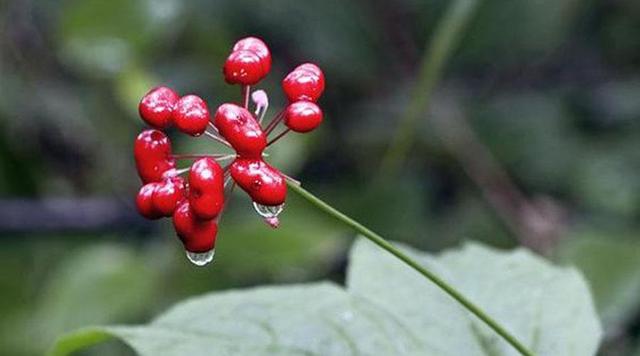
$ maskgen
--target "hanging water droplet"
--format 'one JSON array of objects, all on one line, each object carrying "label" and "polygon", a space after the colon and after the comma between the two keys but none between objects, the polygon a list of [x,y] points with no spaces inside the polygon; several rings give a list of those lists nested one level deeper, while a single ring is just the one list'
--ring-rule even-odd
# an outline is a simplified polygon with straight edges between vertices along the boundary
[{"label": "hanging water droplet", "polygon": [[276,217],[272,217],[270,218],[266,218],[264,219],[265,223],[271,227],[271,228],[275,228],[274,229],[279,227],[279,219]]},{"label": "hanging water droplet", "polygon": [[188,251],[186,251],[186,255],[190,262],[191,262],[195,265],[200,266],[204,266],[211,262],[214,258],[215,253],[215,249],[213,249],[208,251],[200,253]]},{"label": "hanging water droplet", "polygon": [[254,208],[259,215],[266,219],[276,218],[283,210],[285,205],[284,203],[280,205],[270,206],[262,205],[255,202],[253,202]]}]

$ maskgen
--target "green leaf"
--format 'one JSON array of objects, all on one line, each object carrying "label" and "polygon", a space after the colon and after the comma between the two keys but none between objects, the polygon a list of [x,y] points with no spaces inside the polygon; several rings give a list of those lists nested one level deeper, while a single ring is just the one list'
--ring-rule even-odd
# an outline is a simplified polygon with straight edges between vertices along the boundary
[{"label": "green leaf", "polygon": [[637,296],[640,292],[640,245],[631,238],[615,238],[615,233],[591,232],[583,232],[566,239],[559,250],[560,260],[574,264],[582,271],[591,284],[597,309],[607,330],[617,330],[632,318],[638,310],[639,304]]},{"label": "green leaf", "polygon": [[[537,355],[595,355],[601,334],[601,330],[586,283],[580,274],[574,269],[554,267],[544,260],[521,248],[512,252],[502,252],[469,242],[461,249],[447,252],[436,258],[409,248],[404,248],[410,255],[444,278],[493,317]],[[403,321],[408,329],[415,330],[422,343],[430,345],[443,355],[516,355],[516,351],[470,314],[455,303],[432,284],[425,283],[419,275],[408,269],[399,261],[366,242],[361,241],[353,248],[347,286],[352,293],[365,296]]]},{"label": "green leaf", "polygon": [[[133,327],[109,327],[71,334],[59,341],[52,355],[64,355],[78,347],[84,347],[93,340],[102,341],[105,334],[119,337],[142,355],[231,354],[245,355],[252,354],[371,354],[377,350],[391,352],[397,335],[402,341],[402,330],[396,335],[386,333],[394,329],[381,327],[388,323],[386,313],[352,296],[342,288],[328,283],[319,283],[284,287],[269,287],[213,294],[189,300],[177,306],[147,326]],[[379,320],[386,321],[379,325]]]},{"label": "green leaf", "polygon": [[40,297],[36,306],[30,310],[24,326],[25,333],[39,335],[39,337],[26,343],[23,348],[38,352],[45,350],[60,333],[69,331],[90,323],[110,323],[119,320],[131,320],[132,316],[141,314],[150,308],[149,298],[153,298],[154,284],[159,281],[159,274],[133,252],[121,245],[104,243],[83,248],[70,254],[64,262],[50,276],[51,283],[41,286]]},{"label": "green leaf", "polygon": [[[226,355],[266,354],[309,355],[516,355],[515,351],[445,294],[399,261],[362,239],[352,249],[347,289],[327,283],[258,288],[205,295],[181,303],[146,326],[118,326],[89,329],[70,334],[60,339],[52,351],[52,355],[63,355],[102,341],[111,336],[122,340],[141,355],[219,354]],[[586,355],[595,354],[601,332],[587,288],[581,276],[573,269],[553,267],[547,262],[523,250],[499,252],[473,243],[462,248],[436,257],[407,248],[402,249],[453,283],[507,327],[538,355]]]},{"label": "green leaf", "polygon": [[95,0],[69,0],[62,3],[58,32],[57,30],[59,54],[62,60],[76,70],[80,69],[85,75],[110,77],[136,61],[138,57],[144,57],[145,52],[149,56],[160,48],[180,25],[179,17],[182,11],[183,4],[176,0],[146,0],[138,1],[116,0],[107,1]]}]

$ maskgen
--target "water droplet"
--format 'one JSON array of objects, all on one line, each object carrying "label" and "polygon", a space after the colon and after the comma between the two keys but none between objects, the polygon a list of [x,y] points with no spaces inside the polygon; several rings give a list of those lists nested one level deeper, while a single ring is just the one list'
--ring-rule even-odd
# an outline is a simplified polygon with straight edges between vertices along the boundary
[{"label": "water droplet", "polygon": [[215,253],[215,249],[213,249],[206,252],[198,253],[194,252],[186,251],[186,255],[190,262],[191,262],[195,265],[200,266],[204,266],[211,262],[214,258]]},{"label": "water droplet", "polygon": [[279,227],[279,219],[276,217],[272,217],[270,218],[266,218],[264,219],[265,223],[271,227],[271,228],[275,228],[274,229]]},{"label": "water droplet", "polygon": [[283,211],[284,207],[284,203],[280,205],[270,206],[262,205],[255,202],[253,202],[254,208],[259,215],[266,219],[268,219],[277,218],[279,214]]}]

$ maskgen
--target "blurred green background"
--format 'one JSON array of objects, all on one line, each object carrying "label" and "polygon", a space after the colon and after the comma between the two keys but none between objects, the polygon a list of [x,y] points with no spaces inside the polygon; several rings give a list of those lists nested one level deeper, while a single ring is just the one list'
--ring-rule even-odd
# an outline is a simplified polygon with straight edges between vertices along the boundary
[{"label": "blurred green background", "polygon": [[[137,115],[137,102],[148,89],[159,84],[205,97],[213,111],[222,102],[238,100],[239,88],[225,85],[220,69],[234,41],[251,34],[265,39],[272,51],[275,68],[260,87],[269,92],[273,114],[285,103],[279,81],[294,66],[305,61],[316,61],[325,71],[328,86],[321,101],[326,122],[311,135],[289,135],[273,149],[269,161],[303,182],[308,189],[386,237],[435,252],[469,238],[502,247],[525,245],[559,263],[576,264],[589,279],[606,332],[601,355],[640,355],[640,2],[633,0],[480,0],[444,67],[426,112],[420,112],[409,151],[386,172],[379,166],[408,107],[422,92],[414,89],[432,34],[453,0],[272,1],[86,0],[51,1],[9,0],[0,4],[0,355],[40,355],[62,332],[90,324],[143,322],[185,297],[208,291],[270,283],[285,283],[323,279],[342,280],[352,233],[291,193],[278,230],[270,230],[254,213],[246,196],[236,193],[221,225],[215,263],[203,269],[189,265],[168,221],[149,223],[138,217],[132,200],[140,184],[133,165],[132,140],[144,127]],[[214,152],[220,147],[203,138],[196,139],[170,132],[176,152]],[[93,354],[125,354],[123,347],[109,344],[89,352]]]}]

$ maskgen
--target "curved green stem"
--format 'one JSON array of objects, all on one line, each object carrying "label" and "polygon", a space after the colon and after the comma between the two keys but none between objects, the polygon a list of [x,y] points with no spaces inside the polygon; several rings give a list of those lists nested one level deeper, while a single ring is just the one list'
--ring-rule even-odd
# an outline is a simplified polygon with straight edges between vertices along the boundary
[{"label": "curved green stem", "polygon": [[335,218],[356,231],[383,249],[390,253],[428,279],[468,310],[475,315],[486,324],[523,355],[528,356],[533,356],[533,353],[529,350],[503,327],[481,309],[445,281],[396,248],[389,242],[379,235],[331,206],[315,196],[294,182],[287,180],[288,186],[299,195],[321,210]]},{"label": "curved green stem", "polygon": [[455,48],[466,25],[472,17],[480,0],[457,0],[452,2],[443,18],[439,21],[428,46],[424,53],[417,81],[412,91],[411,98],[404,116],[400,118],[398,125],[391,143],[383,157],[379,172],[380,176],[386,176],[392,172],[396,172],[411,147],[414,140],[418,119],[427,109],[434,88],[441,76],[445,63]]}]

